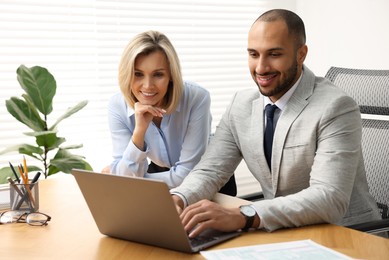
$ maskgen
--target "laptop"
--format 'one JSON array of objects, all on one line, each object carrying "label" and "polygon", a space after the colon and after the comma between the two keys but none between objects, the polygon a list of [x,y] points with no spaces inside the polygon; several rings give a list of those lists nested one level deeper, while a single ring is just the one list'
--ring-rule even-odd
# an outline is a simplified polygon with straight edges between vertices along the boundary
[{"label": "laptop", "polygon": [[198,237],[190,240],[182,224],[172,199],[167,184],[161,181],[134,177],[121,176],[110,174],[97,173],[85,170],[73,169],[72,172],[76,180],[99,230],[102,234],[116,238],[160,247],[188,253],[194,253],[239,235],[239,232],[226,233],[213,230],[208,230],[204,232]]}]

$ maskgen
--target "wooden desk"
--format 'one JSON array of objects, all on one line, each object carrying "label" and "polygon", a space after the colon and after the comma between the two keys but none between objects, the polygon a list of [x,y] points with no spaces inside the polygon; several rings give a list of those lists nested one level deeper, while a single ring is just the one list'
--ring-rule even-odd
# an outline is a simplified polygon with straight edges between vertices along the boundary
[{"label": "wooden desk", "polygon": [[[200,254],[187,254],[155,247],[107,237],[100,234],[89,211],[76,182],[72,175],[40,181],[40,211],[53,217],[48,226],[42,227],[34,227],[23,223],[15,224],[0,225],[0,259],[101,259],[204,259]],[[246,233],[239,237],[213,247],[215,249],[308,239],[311,239],[316,242],[352,257],[362,259],[389,259],[389,240],[342,227],[327,224],[281,230],[270,233],[263,231],[258,231]],[[223,195],[219,195],[214,199],[224,205],[241,205],[241,200]]]}]

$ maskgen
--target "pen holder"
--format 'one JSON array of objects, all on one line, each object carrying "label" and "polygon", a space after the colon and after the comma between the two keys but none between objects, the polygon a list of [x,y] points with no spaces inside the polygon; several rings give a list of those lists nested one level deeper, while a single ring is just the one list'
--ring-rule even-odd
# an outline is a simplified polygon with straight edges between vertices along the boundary
[{"label": "pen holder", "polygon": [[39,209],[39,181],[34,183],[26,184],[16,183],[10,186],[10,207],[12,210],[16,210],[28,212],[37,212]]}]

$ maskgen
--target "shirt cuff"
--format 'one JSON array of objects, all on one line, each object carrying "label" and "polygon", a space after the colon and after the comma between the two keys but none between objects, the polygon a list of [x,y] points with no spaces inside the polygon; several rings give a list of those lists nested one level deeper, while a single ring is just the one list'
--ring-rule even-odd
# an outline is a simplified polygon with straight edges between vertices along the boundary
[{"label": "shirt cuff", "polygon": [[146,142],[144,145],[145,145],[145,151],[140,150],[133,142],[131,139],[126,149],[123,154],[123,157],[124,159],[132,161],[136,163],[143,163],[146,159],[147,161],[147,156],[149,152],[149,149]]},{"label": "shirt cuff", "polygon": [[171,195],[175,195],[179,196],[182,200],[184,204],[183,210],[184,209],[188,206],[188,202],[185,196],[182,194],[178,192],[171,192]]}]

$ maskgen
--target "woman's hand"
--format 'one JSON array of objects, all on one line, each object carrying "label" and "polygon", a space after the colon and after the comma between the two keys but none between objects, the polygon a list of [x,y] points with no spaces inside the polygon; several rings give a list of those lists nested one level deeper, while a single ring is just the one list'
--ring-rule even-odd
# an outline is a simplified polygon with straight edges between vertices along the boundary
[{"label": "woman's hand", "polygon": [[144,150],[144,136],[148,127],[150,123],[153,119],[155,117],[163,117],[163,114],[167,113],[164,109],[157,107],[156,107],[149,105],[144,105],[138,102],[137,101],[134,105],[135,117],[135,127],[134,132],[132,138],[133,143],[141,150]]}]

